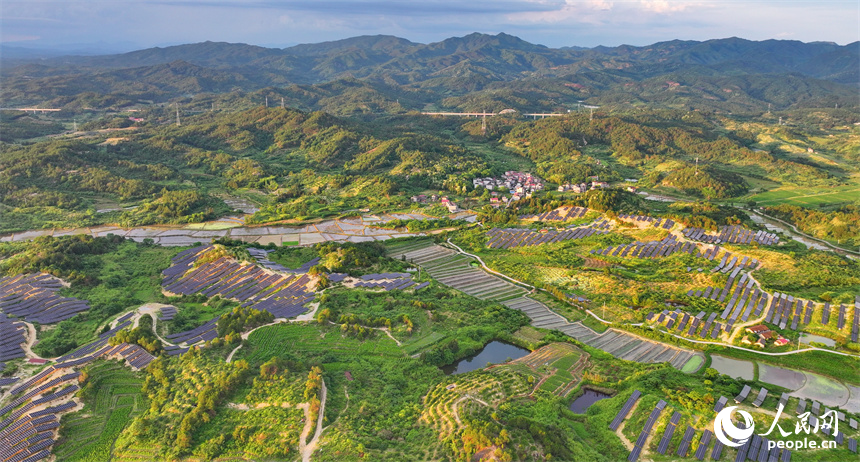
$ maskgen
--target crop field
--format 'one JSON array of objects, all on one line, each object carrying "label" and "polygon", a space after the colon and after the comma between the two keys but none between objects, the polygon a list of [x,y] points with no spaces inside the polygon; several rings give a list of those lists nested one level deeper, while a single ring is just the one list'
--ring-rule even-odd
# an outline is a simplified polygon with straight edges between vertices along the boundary
[{"label": "crop field", "polygon": [[95,393],[93,399],[85,399],[85,406],[83,410],[64,416],[61,421],[60,437],[54,451],[59,460],[100,462],[110,460],[115,440],[133,417],[145,409],[146,403],[141,391],[142,381],[138,374],[132,372],[117,362],[100,361],[94,364],[88,369]]},{"label": "crop field", "polygon": [[775,189],[750,196],[745,199],[754,201],[759,205],[771,205],[788,204],[809,207],[818,207],[832,204],[853,203],[860,195],[860,184],[850,184],[841,186],[823,187],[799,187],[789,186]]}]

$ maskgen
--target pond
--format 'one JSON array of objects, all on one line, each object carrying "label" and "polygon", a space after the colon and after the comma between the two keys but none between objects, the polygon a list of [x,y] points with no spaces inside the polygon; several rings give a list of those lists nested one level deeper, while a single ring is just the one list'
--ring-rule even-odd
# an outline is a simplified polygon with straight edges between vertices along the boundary
[{"label": "pond", "polygon": [[583,394],[575,399],[568,408],[575,413],[580,414],[584,414],[589,407],[597,401],[612,397],[610,395],[586,388],[585,388]]},{"label": "pond", "polygon": [[476,353],[445,366],[440,367],[446,375],[455,375],[479,369],[485,368],[488,363],[497,364],[504,363],[508,358],[513,359],[517,359],[530,354],[529,350],[513,345],[499,341],[492,341]]},{"label": "pond", "polygon": [[836,341],[832,339],[817,335],[812,334],[802,333],[801,336],[802,342],[806,343],[815,342],[823,344],[827,346],[834,347],[836,346]]}]

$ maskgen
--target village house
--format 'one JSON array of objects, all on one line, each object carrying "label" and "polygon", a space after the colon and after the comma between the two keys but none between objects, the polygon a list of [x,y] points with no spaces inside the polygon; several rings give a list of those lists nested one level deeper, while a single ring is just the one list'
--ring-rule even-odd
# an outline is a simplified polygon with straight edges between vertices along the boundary
[{"label": "village house", "polygon": [[765,348],[768,342],[772,340],[775,346],[782,346],[788,344],[789,341],[776,332],[764,325],[760,324],[759,325],[751,326],[746,328],[746,332],[758,338],[753,342],[750,338],[746,337],[742,339],[742,343],[747,344],[752,344],[761,348]]},{"label": "village house", "polygon": [[565,183],[565,184],[559,186],[557,191],[562,192],[571,191],[578,194],[584,192],[588,190],[586,183],[576,184]]}]

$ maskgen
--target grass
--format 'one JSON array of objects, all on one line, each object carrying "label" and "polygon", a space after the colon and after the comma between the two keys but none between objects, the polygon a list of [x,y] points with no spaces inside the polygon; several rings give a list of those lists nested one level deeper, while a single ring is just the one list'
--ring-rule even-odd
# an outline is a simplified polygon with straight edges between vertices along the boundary
[{"label": "grass", "polygon": [[363,341],[350,337],[345,337],[334,327],[319,325],[291,324],[279,324],[258,329],[249,336],[248,341],[251,347],[241,349],[237,355],[254,363],[263,362],[275,356],[279,356],[285,352],[288,344],[290,351],[297,351],[323,354],[329,352],[333,352],[341,354],[353,353],[364,354],[372,354],[395,357],[402,357],[403,353],[392,340],[385,336],[380,336],[374,341]]},{"label": "grass", "polygon": [[697,371],[701,366],[704,360],[701,356],[697,355],[693,355],[681,369],[682,372],[688,373],[692,373]]}]

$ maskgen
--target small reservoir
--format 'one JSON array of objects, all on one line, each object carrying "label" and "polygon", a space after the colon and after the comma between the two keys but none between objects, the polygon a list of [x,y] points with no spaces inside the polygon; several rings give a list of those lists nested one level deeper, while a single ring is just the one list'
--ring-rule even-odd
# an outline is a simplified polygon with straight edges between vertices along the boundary
[{"label": "small reservoir", "polygon": [[597,401],[612,397],[610,395],[586,388],[585,388],[582,395],[578,397],[570,404],[569,409],[573,412],[579,414],[584,414],[589,407]]},{"label": "small reservoir", "polygon": [[530,354],[529,350],[513,345],[499,341],[492,341],[476,353],[445,366],[440,367],[446,375],[455,375],[460,374],[478,369],[482,369],[486,367],[487,363],[498,364],[504,363],[508,358],[513,359],[517,359]]}]

